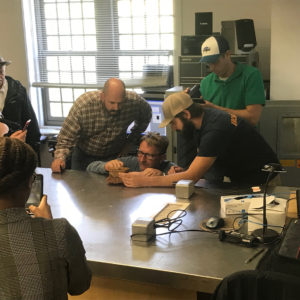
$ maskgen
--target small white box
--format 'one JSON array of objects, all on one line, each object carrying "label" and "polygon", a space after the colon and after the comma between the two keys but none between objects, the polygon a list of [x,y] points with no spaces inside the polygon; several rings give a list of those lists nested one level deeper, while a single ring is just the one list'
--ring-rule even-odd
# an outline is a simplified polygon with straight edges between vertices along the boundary
[{"label": "small white box", "polygon": [[[221,201],[220,199],[221,205],[220,215],[223,219],[224,218],[231,215],[241,215],[244,213],[242,212],[247,213],[252,199],[257,199],[255,198],[263,197],[263,194],[259,193],[260,194],[245,194],[233,195],[221,196]],[[274,200],[274,196],[267,196],[269,197],[273,197]]]},{"label": "small white box", "polygon": [[179,180],[176,184],[175,191],[177,199],[178,198],[186,198],[184,199],[190,198],[194,191],[194,184],[192,180]]}]

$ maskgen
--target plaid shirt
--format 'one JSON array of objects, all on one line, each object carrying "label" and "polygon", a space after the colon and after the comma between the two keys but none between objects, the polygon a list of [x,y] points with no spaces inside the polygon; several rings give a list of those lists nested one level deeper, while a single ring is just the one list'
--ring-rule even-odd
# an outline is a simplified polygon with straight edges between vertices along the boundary
[{"label": "plaid shirt", "polygon": [[0,210],[0,300],[11,299],[30,299],[34,300],[49,299],[57,300],[64,299],[68,299],[67,292],[71,294],[80,294],[89,288],[91,277],[91,273],[86,263],[85,252],[80,238],[76,230],[70,225],[66,219],[60,219],[48,220],[40,218],[32,218],[27,215],[24,208],[9,208],[11,209]]},{"label": "plaid shirt", "polygon": [[[120,106],[119,111],[115,114],[110,114],[105,107],[104,103],[100,99],[101,90],[84,93],[76,100],[63,124],[57,139],[55,158],[60,158],[65,160],[72,150],[76,145],[84,152],[89,155],[103,157],[103,158],[119,154],[126,143],[133,143],[137,141],[141,134],[147,127],[151,119],[152,113],[151,106],[144,99],[134,92],[126,91],[126,95]],[[128,127],[134,120],[135,123],[127,139],[126,131]]]}]

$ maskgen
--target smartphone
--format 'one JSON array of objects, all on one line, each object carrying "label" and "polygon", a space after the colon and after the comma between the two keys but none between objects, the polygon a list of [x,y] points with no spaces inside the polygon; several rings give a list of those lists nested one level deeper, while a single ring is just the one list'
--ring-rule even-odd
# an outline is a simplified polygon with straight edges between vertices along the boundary
[{"label": "smartphone", "polygon": [[27,120],[22,130],[24,132],[28,127],[31,121],[31,119],[30,119],[28,120]]},{"label": "smartphone", "polygon": [[36,177],[32,185],[31,192],[29,197],[25,205],[26,209],[27,208],[31,205],[39,206],[41,199],[43,196],[43,175],[41,174],[36,174]]}]

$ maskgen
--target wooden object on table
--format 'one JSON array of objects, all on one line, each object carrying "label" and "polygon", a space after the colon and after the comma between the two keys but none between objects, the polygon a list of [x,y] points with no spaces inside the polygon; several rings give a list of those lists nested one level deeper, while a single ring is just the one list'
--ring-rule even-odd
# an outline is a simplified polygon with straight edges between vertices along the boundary
[{"label": "wooden object on table", "polygon": [[119,173],[124,173],[128,172],[129,168],[127,167],[121,167],[117,169],[112,169],[109,171],[109,175],[106,179],[106,182],[109,184],[118,184],[122,183],[122,181],[120,177],[119,178]]}]

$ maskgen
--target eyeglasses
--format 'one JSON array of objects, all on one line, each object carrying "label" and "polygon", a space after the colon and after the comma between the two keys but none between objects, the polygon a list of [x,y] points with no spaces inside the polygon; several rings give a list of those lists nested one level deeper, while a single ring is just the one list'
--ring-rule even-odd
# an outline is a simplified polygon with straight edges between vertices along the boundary
[{"label": "eyeglasses", "polygon": [[145,153],[140,150],[137,150],[137,155],[140,156],[145,156],[146,159],[152,160],[156,157],[162,155],[160,154],[155,154]]}]

